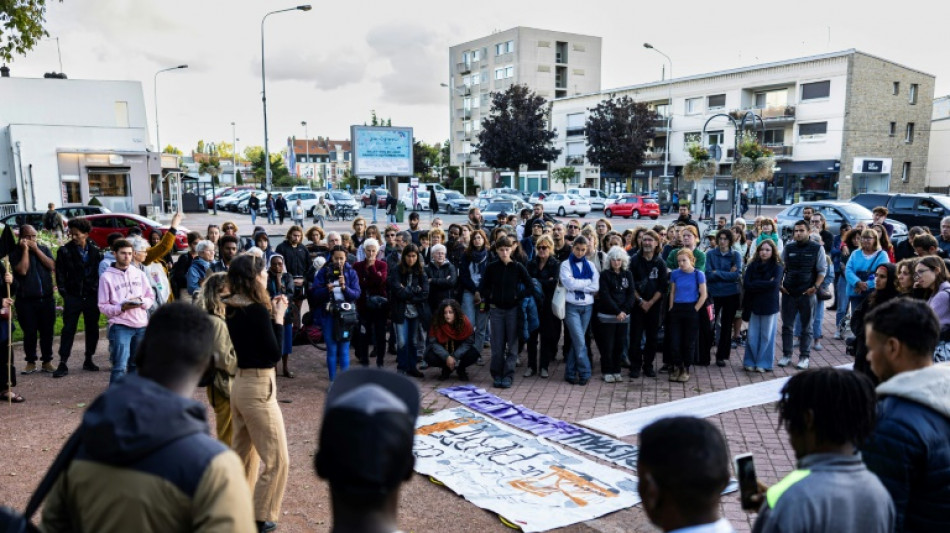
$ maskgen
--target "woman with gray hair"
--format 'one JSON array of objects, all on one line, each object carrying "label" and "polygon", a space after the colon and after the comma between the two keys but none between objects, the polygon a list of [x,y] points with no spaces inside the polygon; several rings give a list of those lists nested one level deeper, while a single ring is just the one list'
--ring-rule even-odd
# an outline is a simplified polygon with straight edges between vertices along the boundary
[{"label": "woman with gray hair", "polygon": [[196,245],[195,249],[197,254],[187,274],[187,289],[189,294],[194,298],[198,291],[201,283],[204,279],[210,268],[211,262],[214,261],[215,251],[215,246],[210,240],[201,240]]},{"label": "woman with gray hair", "polygon": [[596,311],[601,330],[600,335],[603,348],[601,358],[603,380],[608,383],[623,382],[620,363],[622,356],[624,339],[628,332],[629,316],[634,311],[635,293],[632,273],[628,270],[629,256],[621,246],[613,246],[607,254],[607,262],[610,267],[600,273],[598,297]]}]

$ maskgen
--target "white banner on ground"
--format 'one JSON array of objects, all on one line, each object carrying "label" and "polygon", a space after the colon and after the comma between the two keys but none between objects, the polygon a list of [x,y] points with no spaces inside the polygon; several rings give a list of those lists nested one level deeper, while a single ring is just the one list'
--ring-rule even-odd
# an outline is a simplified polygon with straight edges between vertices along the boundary
[{"label": "white banner on ground", "polygon": [[471,410],[459,407],[419,417],[414,448],[416,472],[433,477],[475,505],[494,512],[526,532],[544,531],[596,518],[638,504],[637,477],[596,463],[533,436],[500,425]]}]

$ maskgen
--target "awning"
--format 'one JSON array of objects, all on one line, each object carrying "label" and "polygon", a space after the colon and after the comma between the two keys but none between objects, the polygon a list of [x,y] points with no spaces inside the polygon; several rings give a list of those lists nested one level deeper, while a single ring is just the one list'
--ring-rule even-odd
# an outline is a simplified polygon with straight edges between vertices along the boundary
[{"label": "awning", "polygon": [[836,160],[818,160],[814,161],[776,162],[775,174],[798,174],[821,173],[837,173],[840,169],[840,162]]}]

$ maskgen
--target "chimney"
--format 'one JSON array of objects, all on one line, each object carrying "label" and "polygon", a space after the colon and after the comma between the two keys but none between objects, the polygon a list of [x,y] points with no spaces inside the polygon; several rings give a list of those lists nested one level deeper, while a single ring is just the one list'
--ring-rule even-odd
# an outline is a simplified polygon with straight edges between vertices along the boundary
[{"label": "chimney", "polygon": [[5,64],[2,66],[0,66],[0,77],[7,78],[11,77],[10,76],[10,69]]}]

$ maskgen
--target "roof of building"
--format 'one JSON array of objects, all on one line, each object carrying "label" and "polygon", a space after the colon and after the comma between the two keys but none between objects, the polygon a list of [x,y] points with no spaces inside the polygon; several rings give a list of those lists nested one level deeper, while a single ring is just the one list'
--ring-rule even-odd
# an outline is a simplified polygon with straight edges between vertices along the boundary
[{"label": "roof of building", "polygon": [[644,83],[602,90],[597,92],[573,95],[555,99],[560,101],[619,92],[659,87],[672,83],[677,83],[721,76],[738,74],[760,70],[799,64],[860,54],[887,62],[932,77],[936,77],[931,74],[899,64],[881,57],[854,49],[845,50],[766,63],[682,77]]},{"label": "roof of building", "polygon": [[292,149],[294,153],[301,154],[308,153],[312,155],[327,155],[331,151],[335,151],[338,145],[342,151],[347,152],[351,150],[350,140],[335,140],[322,138],[306,140],[293,138],[292,141]]}]

